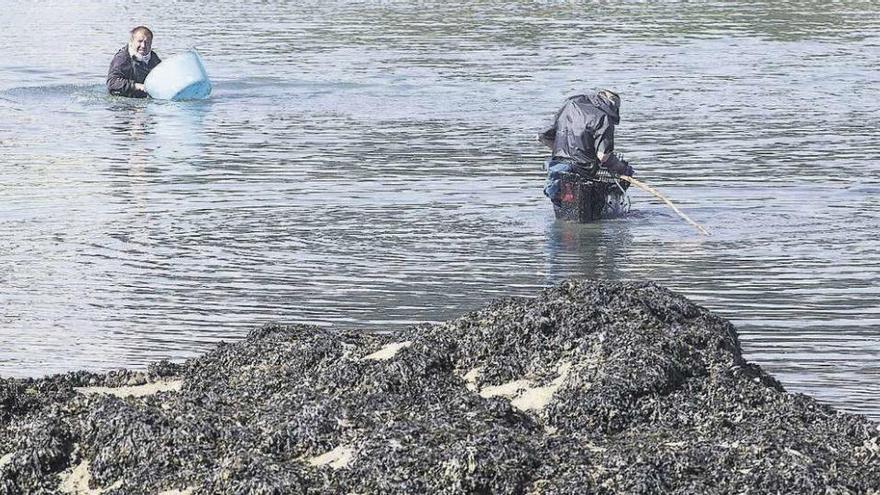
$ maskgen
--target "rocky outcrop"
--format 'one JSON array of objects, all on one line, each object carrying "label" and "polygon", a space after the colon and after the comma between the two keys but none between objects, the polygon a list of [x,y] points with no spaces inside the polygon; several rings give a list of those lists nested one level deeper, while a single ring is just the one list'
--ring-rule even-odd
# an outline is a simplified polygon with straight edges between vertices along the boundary
[{"label": "rocky outcrop", "polygon": [[305,326],[269,326],[253,331],[247,338],[181,364],[158,363],[144,372],[76,373],[35,380],[0,380],[0,493],[335,493],[876,493],[880,484],[880,430],[864,417],[835,411],[806,396],[787,393],[776,380],[743,359],[734,326],[725,320],[656,285],[570,281],[543,292],[534,299],[505,299],[444,324],[418,326],[394,334],[370,334]]}]

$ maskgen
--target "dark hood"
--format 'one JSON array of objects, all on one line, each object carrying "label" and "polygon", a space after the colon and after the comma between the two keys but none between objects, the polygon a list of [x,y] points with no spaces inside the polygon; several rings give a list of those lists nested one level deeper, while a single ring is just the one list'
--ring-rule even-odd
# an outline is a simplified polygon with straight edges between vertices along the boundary
[{"label": "dark hood", "polygon": [[597,94],[586,96],[590,103],[600,109],[610,117],[611,121],[614,125],[618,125],[620,120],[619,113],[619,107],[614,105],[608,100]]}]

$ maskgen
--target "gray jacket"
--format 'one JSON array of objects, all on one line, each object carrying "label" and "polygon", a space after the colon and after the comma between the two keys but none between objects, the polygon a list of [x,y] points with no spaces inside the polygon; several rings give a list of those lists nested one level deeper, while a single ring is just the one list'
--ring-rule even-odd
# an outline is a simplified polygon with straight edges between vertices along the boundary
[{"label": "gray jacket", "polygon": [[610,156],[614,149],[614,130],[619,121],[619,111],[607,100],[597,95],[576,95],[567,99],[555,116],[553,126],[539,134],[539,140],[552,149],[552,158],[585,166],[598,164],[598,154]]},{"label": "gray jacket", "polygon": [[158,56],[155,52],[151,52],[151,56],[148,63],[144,64],[131,57],[128,51],[128,47],[126,45],[115,54],[110,66],[106,82],[109,94],[137,98],[144,98],[149,96],[146,92],[135,89],[134,84],[144,82],[148,73],[157,65],[161,62]]}]

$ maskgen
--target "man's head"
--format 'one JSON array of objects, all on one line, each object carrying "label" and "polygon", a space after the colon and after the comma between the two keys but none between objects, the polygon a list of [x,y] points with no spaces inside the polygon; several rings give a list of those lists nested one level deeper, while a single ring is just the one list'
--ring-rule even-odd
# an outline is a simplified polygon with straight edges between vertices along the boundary
[{"label": "man's head", "polygon": [[618,94],[610,90],[606,89],[602,89],[596,94],[601,98],[606,101],[612,106],[616,113],[619,113],[620,103],[620,98]]},{"label": "man's head", "polygon": [[134,28],[130,32],[129,49],[129,53],[136,58],[140,60],[148,60],[150,56],[153,34],[150,29],[144,26],[139,26]]}]

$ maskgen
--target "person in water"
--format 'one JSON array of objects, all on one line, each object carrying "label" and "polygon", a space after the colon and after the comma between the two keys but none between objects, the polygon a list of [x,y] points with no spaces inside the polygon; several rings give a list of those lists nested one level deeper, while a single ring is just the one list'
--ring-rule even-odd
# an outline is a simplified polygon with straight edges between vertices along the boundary
[{"label": "person in water", "polygon": [[612,91],[604,89],[593,95],[577,95],[567,98],[555,117],[551,127],[538,135],[539,141],[553,150],[548,165],[548,176],[544,193],[550,200],[555,200],[560,187],[560,173],[579,173],[589,177],[602,167],[614,174],[632,176],[635,170],[614,152],[614,137],[615,127],[619,122],[620,97]]},{"label": "person in water", "polygon": [[144,26],[137,26],[130,31],[130,38],[126,46],[122,47],[115,55],[111,63],[106,82],[109,93],[114,95],[137,98],[144,98],[149,96],[146,92],[143,84],[149,72],[161,62],[157,54],[151,50],[153,37],[152,31]]}]

